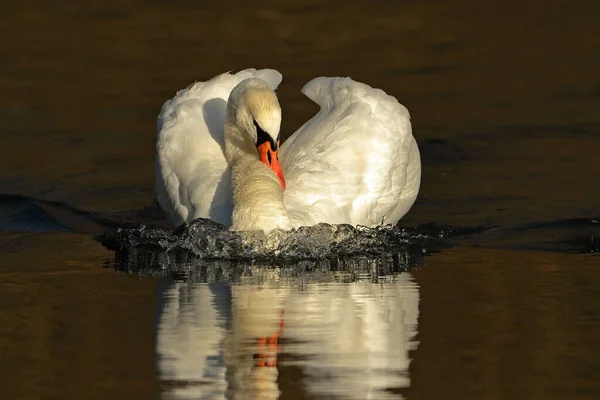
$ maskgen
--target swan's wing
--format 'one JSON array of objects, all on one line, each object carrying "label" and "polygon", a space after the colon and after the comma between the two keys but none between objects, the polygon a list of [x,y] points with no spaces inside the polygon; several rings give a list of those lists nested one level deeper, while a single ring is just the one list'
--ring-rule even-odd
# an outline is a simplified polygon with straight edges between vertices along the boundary
[{"label": "swan's wing", "polygon": [[157,125],[158,133],[156,167],[156,189],[159,202],[172,224],[176,225],[201,217],[230,226],[232,208],[230,196],[230,175],[224,155],[224,124],[226,103],[231,91],[238,83],[247,78],[256,77],[263,79],[274,89],[278,86],[282,78],[281,74],[275,70],[265,69],[261,70],[247,69],[234,74],[225,73],[205,82],[198,82],[178,92],[175,97],[164,104],[159,115]]},{"label": "swan's wing", "polygon": [[420,157],[417,145],[412,135],[408,110],[395,99],[382,91],[354,81],[349,78],[331,78],[319,77],[306,84],[301,91],[321,107],[320,111],[288,139],[281,147],[281,162],[287,185],[284,195],[284,201],[294,225],[307,225],[323,222],[373,226],[383,223],[395,223],[407,212],[415,200],[420,184]]}]

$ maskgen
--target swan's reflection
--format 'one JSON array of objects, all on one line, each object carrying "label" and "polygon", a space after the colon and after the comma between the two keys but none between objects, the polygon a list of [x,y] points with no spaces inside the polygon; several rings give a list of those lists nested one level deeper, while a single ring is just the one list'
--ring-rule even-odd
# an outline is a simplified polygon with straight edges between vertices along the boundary
[{"label": "swan's reflection", "polygon": [[227,372],[223,357],[223,341],[226,334],[230,308],[230,295],[228,286],[220,284],[197,285],[163,279],[158,284],[158,302],[160,310],[157,326],[156,347],[158,355],[158,367],[162,380],[169,384],[168,394],[175,398],[213,399],[224,398],[227,388],[225,376]]},{"label": "swan's reflection", "polygon": [[419,292],[416,284],[409,273],[364,280],[330,275],[329,282],[323,282],[323,275],[314,281],[307,274],[297,277],[285,276],[278,270],[253,267],[251,276],[243,276],[237,284],[207,284],[163,279],[158,286],[159,313],[156,344],[159,374],[164,386],[164,395],[169,398],[220,399],[279,399],[278,375],[291,365],[302,368],[305,377],[301,389],[308,392],[308,398],[318,398],[322,396],[338,396],[342,398],[369,399],[392,397],[389,389],[408,387],[409,351],[416,349]]}]

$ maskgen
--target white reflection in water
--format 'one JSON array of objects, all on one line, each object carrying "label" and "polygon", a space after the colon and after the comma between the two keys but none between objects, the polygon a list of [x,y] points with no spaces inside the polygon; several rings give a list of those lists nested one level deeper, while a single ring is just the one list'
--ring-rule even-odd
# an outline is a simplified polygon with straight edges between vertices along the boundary
[{"label": "white reflection in water", "polygon": [[244,279],[238,284],[204,284],[161,280],[158,287],[159,308],[156,343],[159,373],[164,385],[164,398],[199,399],[277,399],[281,394],[278,385],[279,370],[292,365],[301,368],[305,376],[302,382],[302,390],[307,392],[307,397],[333,396],[350,399],[364,399],[399,398],[385,389],[409,387],[409,351],[416,349],[419,291],[409,272],[381,278],[375,284],[371,279],[349,283],[333,282],[309,282],[306,277],[292,278],[279,276],[278,271],[255,268],[252,279]]},{"label": "white reflection in water", "polygon": [[158,355],[158,368],[162,380],[170,382],[168,393],[170,397],[186,399],[190,398],[215,399],[224,398],[227,387],[225,376],[226,370],[223,358],[223,341],[226,334],[227,312],[229,312],[229,296],[226,286],[186,283],[163,280],[158,283],[159,307],[160,307],[156,338],[156,348]]}]

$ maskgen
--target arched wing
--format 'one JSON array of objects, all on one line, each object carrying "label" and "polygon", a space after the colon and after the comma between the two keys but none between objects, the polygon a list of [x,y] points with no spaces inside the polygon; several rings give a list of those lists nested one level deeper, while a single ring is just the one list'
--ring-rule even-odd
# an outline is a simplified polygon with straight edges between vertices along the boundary
[{"label": "arched wing", "polygon": [[198,218],[206,218],[230,226],[232,208],[230,196],[230,175],[224,155],[224,126],[226,103],[231,91],[238,83],[247,78],[256,77],[263,79],[275,90],[283,78],[279,72],[269,69],[247,69],[234,74],[225,73],[205,82],[198,82],[178,92],[175,97],[164,104],[158,117],[157,126],[158,133],[156,165],[156,188],[158,201],[174,226]]},{"label": "arched wing", "polygon": [[333,78],[319,77],[306,84],[301,91],[321,107],[320,111],[297,131],[282,145],[280,158],[287,185],[284,195],[285,204],[294,225],[308,225],[320,222],[373,226],[383,223],[395,223],[407,212],[415,200],[420,184],[420,160],[418,148],[412,134],[408,110],[393,97],[380,90],[346,78]]}]

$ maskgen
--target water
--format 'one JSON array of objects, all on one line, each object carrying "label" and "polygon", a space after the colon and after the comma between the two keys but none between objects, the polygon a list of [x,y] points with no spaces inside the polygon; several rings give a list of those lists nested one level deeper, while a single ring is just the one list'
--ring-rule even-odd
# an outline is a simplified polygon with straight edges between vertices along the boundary
[{"label": "water", "polygon": [[236,276],[228,283],[204,283],[186,280],[163,279],[156,286],[157,301],[156,352],[159,377],[163,386],[163,395],[168,398],[263,398],[280,398],[280,377],[289,374],[295,377],[286,385],[299,385],[298,395],[307,398],[339,397],[360,399],[396,397],[390,393],[409,386],[408,368],[410,363],[409,353],[417,349],[419,289],[409,273],[398,273],[379,276],[367,268],[310,274],[299,274],[263,266],[255,266]]},{"label": "water", "polygon": [[271,262],[292,262],[298,260],[316,260],[340,257],[377,255],[395,251],[409,249],[423,253],[440,249],[444,245],[435,237],[425,235],[414,229],[410,233],[404,229],[388,225],[371,228],[360,226],[355,227],[346,224],[334,225],[322,223],[307,227],[301,227],[287,231],[275,230],[267,234],[262,231],[232,232],[224,226],[205,219],[199,219],[182,225],[174,231],[163,229],[151,229],[143,225],[136,228],[118,228],[103,233],[96,238],[110,250],[115,250],[120,257],[140,257],[140,253],[149,253],[156,256],[167,255],[177,258],[193,257],[203,260],[265,260]]},{"label": "water", "polygon": [[[345,398],[472,399],[594,399],[600,397],[598,343],[600,328],[598,240],[600,155],[599,3],[593,0],[497,1],[418,2],[303,1],[238,3],[159,2],[146,0],[70,2],[8,1],[2,7],[0,58],[0,230],[0,387],[1,398],[168,398],[227,388],[227,396],[242,398],[252,390],[284,399]],[[406,258],[398,248],[360,258],[330,256],[326,261],[289,262],[175,259],[150,253],[121,258],[94,239],[100,233],[120,227],[166,227],[153,203],[155,123],[161,104],[191,82],[246,67],[277,67],[285,76],[278,92],[283,111],[282,136],[286,137],[316,112],[316,106],[298,92],[304,83],[319,75],[347,75],[395,95],[410,111],[423,162],[423,181],[417,202],[401,223],[408,233],[420,232],[444,243],[440,250]]]},{"label": "water", "polygon": [[[422,264],[404,272],[401,264],[381,276],[367,265],[349,265],[356,272],[330,271],[327,265],[300,271],[243,265],[223,268],[229,275],[185,272],[167,271],[160,277],[115,272],[112,261],[101,268],[107,255],[75,236],[29,238],[27,249],[37,249],[25,261],[17,253],[6,253],[0,264],[6,272],[12,264],[19,267],[19,273],[3,272],[0,299],[3,309],[0,347],[10,366],[3,370],[1,381],[6,398],[22,398],[33,392],[39,397],[97,398],[172,398],[176,393],[183,398],[234,382],[265,391],[279,391],[284,399],[332,398],[324,394],[352,389],[358,394],[369,390],[373,397],[391,392],[409,398],[442,398],[521,397],[593,399],[600,388],[596,378],[600,313],[598,308],[597,257],[593,254],[569,254],[458,247],[425,257]],[[272,357],[277,353],[277,367],[250,368],[257,354]],[[274,350],[259,339],[277,334],[282,317],[284,325]],[[58,254],[49,258],[45,246],[51,247]],[[204,370],[204,365],[219,365],[221,369]],[[400,321],[394,312],[409,315]]]}]

